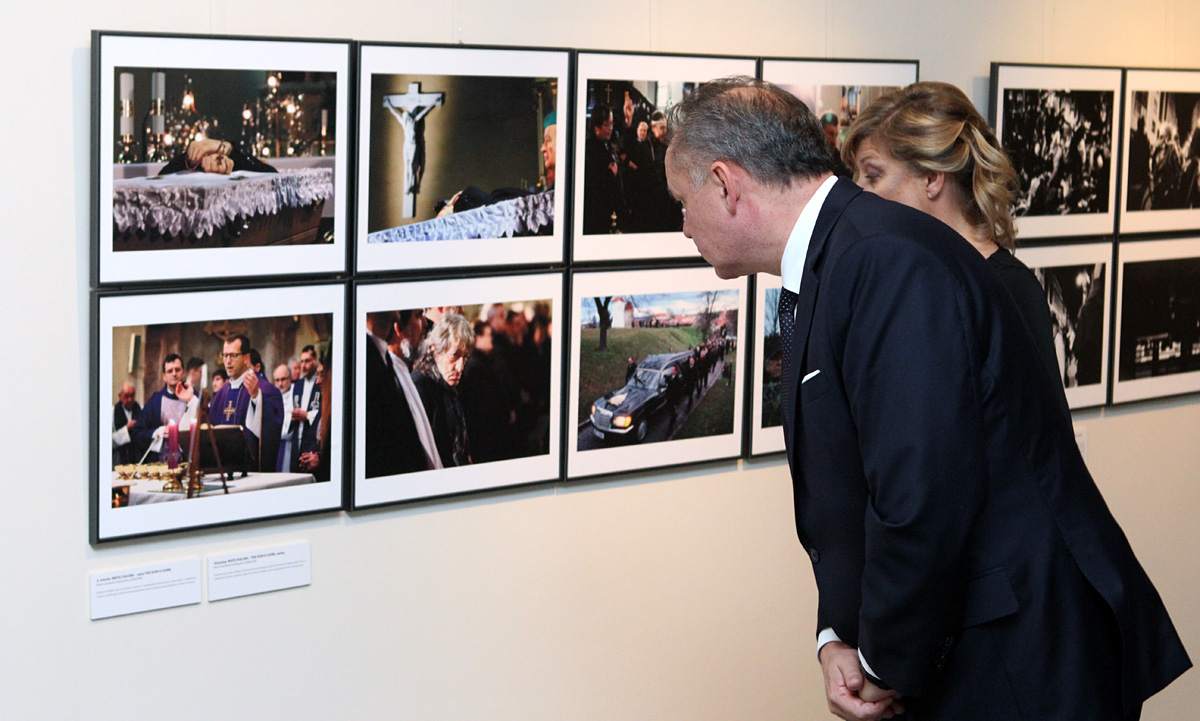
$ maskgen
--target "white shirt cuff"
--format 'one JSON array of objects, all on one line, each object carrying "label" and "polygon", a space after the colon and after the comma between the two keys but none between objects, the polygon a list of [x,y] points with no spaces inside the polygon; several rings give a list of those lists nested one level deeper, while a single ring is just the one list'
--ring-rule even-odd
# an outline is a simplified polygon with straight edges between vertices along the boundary
[{"label": "white shirt cuff", "polygon": [[828,643],[835,641],[841,641],[840,637],[834,631],[831,627],[826,627],[820,631],[817,637],[817,648],[818,660],[821,648]]}]

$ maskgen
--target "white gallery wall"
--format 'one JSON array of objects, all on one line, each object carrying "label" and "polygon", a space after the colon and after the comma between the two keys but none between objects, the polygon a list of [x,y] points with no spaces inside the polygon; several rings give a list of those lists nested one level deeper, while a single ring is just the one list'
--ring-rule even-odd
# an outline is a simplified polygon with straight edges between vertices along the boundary
[{"label": "white gallery wall", "polygon": [[[0,8],[0,172],[3,322],[0,374],[8,399],[0,420],[3,453],[0,474],[0,704],[1,719],[620,719],[818,719],[828,717],[813,649],[815,594],[808,562],[794,537],[787,466],[778,460],[722,464],[357,513],[338,513],[91,548],[87,542],[86,440],[90,30],[276,35],[763,55],[919,59],[922,78],[955,82],[985,110],[989,61],[1200,67],[1200,3],[1195,0],[745,0],[616,0],[600,3],[475,0],[283,0],[133,1],[40,0]],[[1200,396],[1077,413],[1096,479],[1164,598],[1193,656],[1200,658]],[[311,587],[95,622],[88,620],[88,573],[299,541],[312,543]],[[1156,721],[1194,716],[1200,672],[1194,671],[1148,703],[1143,719]]]}]

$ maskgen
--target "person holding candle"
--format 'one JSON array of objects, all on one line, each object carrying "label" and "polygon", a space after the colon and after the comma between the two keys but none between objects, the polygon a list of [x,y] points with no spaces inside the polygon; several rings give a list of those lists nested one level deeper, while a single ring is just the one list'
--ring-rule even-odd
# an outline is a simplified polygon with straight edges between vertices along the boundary
[{"label": "person holding candle", "polygon": [[162,367],[163,388],[151,395],[142,409],[132,430],[138,460],[149,450],[146,460],[159,460],[166,426],[172,421],[186,429],[194,422],[199,404],[198,394],[184,379],[184,368],[182,359],[177,353],[170,353],[165,358]]}]

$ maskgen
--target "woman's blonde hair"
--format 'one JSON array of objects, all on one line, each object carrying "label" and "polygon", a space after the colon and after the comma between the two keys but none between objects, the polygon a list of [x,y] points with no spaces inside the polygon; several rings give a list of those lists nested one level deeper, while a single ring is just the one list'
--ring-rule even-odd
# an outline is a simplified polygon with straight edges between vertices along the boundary
[{"label": "woman's blonde hair", "polygon": [[870,137],[885,151],[917,173],[943,172],[952,180],[963,201],[966,217],[982,236],[1009,250],[1015,247],[1016,230],[1011,211],[1018,187],[1017,175],[994,133],[964,93],[955,86],[940,82],[918,82],[880,97],[858,116],[842,145],[842,159],[851,168],[856,168],[856,156],[863,141]]}]

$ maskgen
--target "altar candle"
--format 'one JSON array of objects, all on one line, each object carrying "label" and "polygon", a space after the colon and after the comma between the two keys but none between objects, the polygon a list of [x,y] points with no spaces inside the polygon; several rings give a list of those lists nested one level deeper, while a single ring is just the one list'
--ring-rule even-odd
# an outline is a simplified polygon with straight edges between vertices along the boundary
[{"label": "altar candle", "polygon": [[327,109],[321,109],[321,131],[320,133],[322,138],[326,137],[327,133],[327,117],[328,113]]},{"label": "altar candle", "polygon": [[152,97],[155,99],[165,99],[165,72],[154,72],[152,75]]},{"label": "altar candle", "polygon": [[179,456],[179,429],[175,421],[170,421],[168,427],[168,444],[167,453],[168,467],[173,469],[178,466]]},{"label": "altar candle", "polygon": [[133,99],[134,89],[134,75],[131,73],[120,73],[120,100],[124,101]]}]

